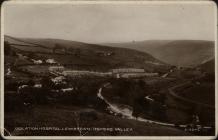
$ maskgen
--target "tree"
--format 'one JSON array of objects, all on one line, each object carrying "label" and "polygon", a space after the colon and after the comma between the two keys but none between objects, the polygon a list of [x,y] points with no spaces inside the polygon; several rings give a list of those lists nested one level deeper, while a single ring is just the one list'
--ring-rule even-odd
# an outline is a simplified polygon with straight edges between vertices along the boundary
[{"label": "tree", "polygon": [[79,57],[81,53],[81,50],[80,49],[76,49],[75,52],[75,54],[74,55]]},{"label": "tree", "polygon": [[43,77],[41,80],[42,88],[49,89],[51,89],[54,85],[50,78],[49,77],[48,75],[47,77]]},{"label": "tree", "polygon": [[[61,50],[66,48],[62,47],[60,44],[56,43],[54,48],[53,49],[53,53],[56,53],[56,50]],[[65,53],[66,53],[66,51],[65,49]]]},{"label": "tree", "polygon": [[35,85],[34,79],[33,81],[32,79],[28,81],[28,85],[32,87]]}]

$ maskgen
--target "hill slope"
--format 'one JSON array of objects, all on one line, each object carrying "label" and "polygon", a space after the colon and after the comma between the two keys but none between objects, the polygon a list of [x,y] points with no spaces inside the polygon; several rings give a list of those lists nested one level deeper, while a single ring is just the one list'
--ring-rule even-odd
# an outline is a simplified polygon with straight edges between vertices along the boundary
[{"label": "hill slope", "polygon": [[208,73],[210,73],[214,74],[215,72],[215,59],[211,59],[213,60],[210,60],[198,66],[200,68],[204,71]]},{"label": "hill slope", "polygon": [[117,47],[129,48],[149,53],[150,54],[156,58],[162,61],[172,65],[181,66],[196,66],[204,62],[205,61],[212,59],[214,56],[214,42],[210,41],[196,40],[177,40],[173,41],[167,40],[150,40],[146,41],[137,42],[121,43],[110,43],[106,45]]},{"label": "hill slope", "polygon": [[[90,44],[80,42],[64,40],[56,39],[30,39],[16,38],[8,36],[5,36],[5,41],[8,41],[17,52],[29,54],[36,59],[45,59],[52,58],[61,64],[68,65],[79,65],[86,69],[97,70],[106,70],[114,68],[128,68],[126,67],[143,68],[148,72],[165,71],[170,67],[162,62],[156,59],[148,53],[138,51],[126,48],[118,48],[110,47],[102,45]],[[56,48],[55,52],[53,52],[55,47]],[[57,43],[59,47],[57,48]]]}]

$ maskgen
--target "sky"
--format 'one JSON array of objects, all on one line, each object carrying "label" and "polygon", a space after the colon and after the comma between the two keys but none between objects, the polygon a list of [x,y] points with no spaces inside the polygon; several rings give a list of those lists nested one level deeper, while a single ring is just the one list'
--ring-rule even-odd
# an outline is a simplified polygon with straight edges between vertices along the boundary
[{"label": "sky", "polygon": [[3,5],[4,15],[4,34],[16,37],[33,38],[54,38],[78,41],[90,43],[104,43],[137,41],[150,40],[182,40],[186,39],[193,40],[214,40],[215,36],[215,13],[216,8],[213,3],[197,4],[178,3],[170,4],[93,4],[32,4],[16,4],[8,2]]}]

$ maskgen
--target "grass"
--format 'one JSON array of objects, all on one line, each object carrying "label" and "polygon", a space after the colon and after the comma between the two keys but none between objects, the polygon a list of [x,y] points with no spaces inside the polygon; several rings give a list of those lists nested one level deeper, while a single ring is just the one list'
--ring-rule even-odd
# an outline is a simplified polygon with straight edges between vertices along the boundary
[{"label": "grass", "polygon": [[33,65],[29,66],[24,66],[19,68],[25,69],[32,73],[49,73],[49,69],[48,71],[49,66],[37,65]]},{"label": "grass", "polygon": [[147,52],[156,58],[165,62],[172,65],[183,66],[196,66],[200,64],[205,60],[214,56],[214,42],[211,41],[195,40],[149,40],[147,41],[132,42],[122,43],[115,43],[107,44],[110,46],[128,48],[132,48],[140,51]]},{"label": "grass", "polygon": [[[91,128],[95,127],[100,128],[131,128],[132,130],[128,132],[120,131],[89,131],[87,132],[82,130],[82,134],[86,133],[86,136],[176,136],[191,135],[187,133],[174,128],[161,126],[160,125],[150,124],[133,120],[124,119],[115,117],[89,108],[84,108],[73,106],[62,106],[57,104],[53,106],[35,106],[31,109],[24,113],[5,113],[5,126],[12,134],[25,135],[44,135],[49,136],[53,135],[55,136],[59,135],[59,136],[63,135],[76,136],[80,135],[79,131],[57,131],[53,130],[49,131],[17,131],[13,129],[16,127],[41,127],[45,126],[63,128],[67,127],[72,128],[77,127],[77,123],[79,123],[81,127],[86,127]],[[96,115],[96,118],[89,120],[85,117],[82,118],[80,114],[83,112],[88,112],[91,111]]]},{"label": "grass", "polygon": [[37,47],[33,46],[26,46],[12,45],[12,47],[19,49],[23,51],[34,52],[42,52],[51,53],[52,51],[52,50],[44,48]]},{"label": "grass", "polygon": [[178,94],[186,98],[190,99],[194,101],[196,101],[207,104],[214,106],[215,104],[215,84],[213,83],[201,83],[200,85],[196,85],[196,84],[192,86],[192,87],[182,91]]}]

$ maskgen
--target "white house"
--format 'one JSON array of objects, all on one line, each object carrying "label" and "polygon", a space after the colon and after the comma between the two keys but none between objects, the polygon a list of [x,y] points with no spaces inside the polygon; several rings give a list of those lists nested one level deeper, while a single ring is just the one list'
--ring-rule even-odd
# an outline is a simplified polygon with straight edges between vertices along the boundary
[{"label": "white house", "polygon": [[46,63],[52,64],[56,64],[57,62],[53,59],[48,59],[47,58]]},{"label": "white house", "polygon": [[38,60],[30,59],[32,60],[34,64],[42,64],[43,63],[42,60]]}]

